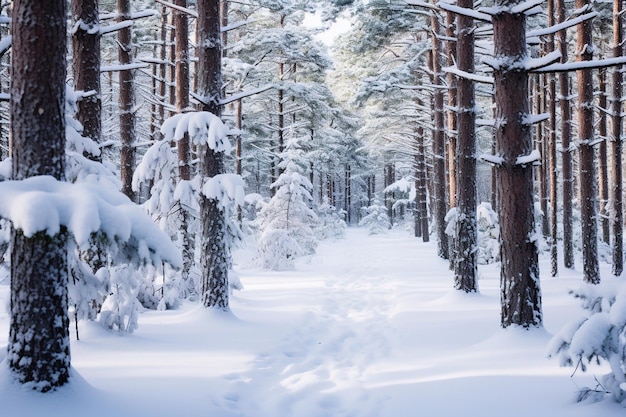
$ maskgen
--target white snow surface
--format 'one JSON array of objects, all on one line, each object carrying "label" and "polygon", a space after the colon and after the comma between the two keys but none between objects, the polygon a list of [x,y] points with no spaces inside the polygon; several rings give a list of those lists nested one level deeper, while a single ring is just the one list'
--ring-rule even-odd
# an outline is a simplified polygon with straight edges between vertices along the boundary
[{"label": "white snow surface", "polygon": [[[99,417],[122,416],[145,417],[179,416],[260,417],[525,417],[532,416],[569,417],[623,417],[625,408],[607,401],[593,404],[574,403],[578,387],[595,385],[592,376],[606,373],[606,367],[590,367],[587,374],[559,367],[556,359],[546,359],[546,347],[552,335],[582,313],[577,300],[567,293],[582,283],[581,264],[555,278],[549,278],[549,259],[541,259],[545,329],[528,330],[499,328],[499,265],[480,266],[480,294],[468,295],[455,291],[447,262],[436,257],[436,242],[426,243],[397,228],[384,234],[369,236],[366,229],[348,229],[345,239],[321,242],[316,255],[298,260],[295,271],[265,271],[250,265],[255,252],[244,247],[234,252],[235,268],[246,289],[231,296],[232,313],[216,313],[187,302],[179,310],[142,312],[139,328],[131,337],[112,334],[96,323],[80,322],[81,341],[72,340],[72,382],[54,393],[41,394],[25,389],[10,381],[5,361],[0,364],[0,400],[2,415],[26,417],[82,416]],[[4,359],[9,328],[8,308],[9,286],[6,270],[0,278],[0,360]],[[603,279],[610,279],[610,267],[602,265]]]}]

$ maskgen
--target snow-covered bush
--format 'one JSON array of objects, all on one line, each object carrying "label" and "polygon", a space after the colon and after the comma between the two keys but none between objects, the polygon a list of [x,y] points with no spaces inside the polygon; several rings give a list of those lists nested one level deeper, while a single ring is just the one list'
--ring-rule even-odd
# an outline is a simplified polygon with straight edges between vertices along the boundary
[{"label": "snow-covered bush", "polygon": [[373,204],[367,207],[362,208],[363,216],[359,223],[359,226],[367,227],[370,235],[383,233],[390,228],[390,220],[385,206],[381,204],[379,200],[375,200]]},{"label": "snow-covered bush", "polygon": [[319,221],[315,229],[315,233],[318,239],[322,240],[332,238],[340,238],[344,236],[347,228],[347,225],[345,221],[345,212],[337,209],[325,202],[317,207],[316,211]]},{"label": "snow-covered bush", "polygon": [[500,257],[500,231],[497,213],[492,208],[491,203],[481,202],[477,208],[478,249],[477,260],[478,264],[490,264],[499,261]]},{"label": "snow-covered bush", "polygon": [[302,256],[314,253],[318,243],[312,228],[318,223],[318,215],[306,204],[313,199],[310,192],[313,186],[305,173],[306,167],[303,163],[302,153],[297,144],[296,140],[292,139],[285,149],[281,166],[284,170],[272,187],[276,189],[276,193],[262,209],[258,216],[261,233],[259,241],[259,255],[264,268],[269,269],[292,269],[296,258]]},{"label": "snow-covered bush", "polygon": [[110,292],[102,305],[98,321],[109,329],[125,333],[132,333],[138,326],[138,316],[141,306],[137,298],[140,285],[137,276],[129,265],[124,264],[115,267],[111,269],[111,274],[109,278],[110,286]]},{"label": "snow-covered bush", "polygon": [[584,388],[579,395],[580,401],[589,399],[593,401],[598,401],[608,396],[621,404],[626,406],[626,282],[620,279],[601,283],[597,285],[585,284],[579,289],[572,292],[574,296],[583,300],[583,308],[589,311],[589,315],[573,320],[554,336],[548,347],[548,355],[557,357],[561,366],[575,366],[583,371],[587,370],[587,364],[604,362],[609,365],[610,372],[599,379],[599,386],[594,388]]}]

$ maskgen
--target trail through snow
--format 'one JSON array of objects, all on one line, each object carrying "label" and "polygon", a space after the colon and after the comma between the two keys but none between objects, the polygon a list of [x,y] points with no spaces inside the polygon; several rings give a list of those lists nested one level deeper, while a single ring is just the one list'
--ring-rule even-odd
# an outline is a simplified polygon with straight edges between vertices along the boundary
[{"label": "trail through snow", "polygon": [[[621,417],[625,409],[613,403],[579,404],[573,402],[578,386],[595,386],[594,378],[607,370],[601,366],[585,374],[561,367],[545,356],[547,342],[568,320],[583,313],[576,300],[567,293],[583,280],[576,270],[563,272],[559,278],[542,278],[545,330],[501,330],[499,324],[499,265],[480,267],[480,293],[469,295],[452,290],[452,275],[447,262],[436,257],[435,243],[425,244],[401,229],[370,237],[365,229],[348,229],[346,239],[321,243],[317,254],[297,263],[295,271],[271,272],[252,266],[250,249],[235,251],[235,267],[245,288],[231,297],[232,314],[213,313],[189,302],[176,311],[142,313],[137,332],[129,337],[112,334],[93,323],[80,322],[81,341],[72,340],[73,381],[56,393],[43,395],[24,390],[10,381],[5,368],[0,368],[0,407],[3,415],[29,417],[68,415],[154,417],[177,415],[231,417],[519,417],[531,415],[557,417]],[[8,327],[8,279],[0,280],[0,357],[4,356]],[[609,279],[608,266],[603,266],[603,279]]]}]

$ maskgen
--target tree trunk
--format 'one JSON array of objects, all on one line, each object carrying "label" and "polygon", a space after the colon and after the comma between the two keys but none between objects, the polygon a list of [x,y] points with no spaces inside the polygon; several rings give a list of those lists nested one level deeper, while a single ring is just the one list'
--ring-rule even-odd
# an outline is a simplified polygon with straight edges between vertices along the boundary
[{"label": "tree trunk", "polygon": [[[201,194],[200,203],[200,214],[202,226],[202,253],[201,257],[202,275],[202,301],[204,306],[224,310],[229,310],[228,273],[230,258],[230,249],[228,245],[225,212],[218,201]],[[221,117],[222,78],[221,69],[221,46],[219,0],[199,0],[197,5],[198,9],[197,34],[198,40],[198,93],[202,100],[202,110]],[[205,145],[201,151],[201,175],[205,180],[220,174],[224,173],[224,156],[222,152],[218,152]]]},{"label": "tree trunk", "polygon": [[[122,186],[122,192],[132,200],[136,197],[132,187],[132,178],[134,173],[136,152],[134,146],[136,132],[135,125],[135,109],[134,70],[125,69],[119,72],[120,139],[121,143],[120,166],[120,171]],[[122,65],[127,65],[132,63],[133,59],[132,31],[129,26],[118,31],[118,51],[119,63]],[[131,19],[131,15],[130,0],[117,0],[118,17],[118,21],[122,22]]]},{"label": "tree trunk", "polygon": [[521,13],[511,13],[511,8],[520,3],[515,0],[497,0],[496,5],[497,12],[493,17],[495,58],[499,64],[494,69],[496,112],[496,120],[501,122],[496,125],[497,154],[502,156],[503,162],[498,167],[498,205],[502,240],[501,245],[501,325],[506,328],[512,325],[527,327],[542,326],[542,318],[537,249],[535,243],[531,238],[534,234],[533,193],[533,165],[517,163],[517,157],[531,154],[533,144],[530,125],[524,122],[529,113],[528,75],[526,71],[520,69],[520,63],[528,58],[527,53],[525,30],[525,15]]},{"label": "tree trunk", "polygon": [[598,193],[599,205],[600,237],[605,244],[610,244],[609,204],[608,169],[607,130],[607,98],[606,69],[601,69],[598,71],[599,83],[599,88],[598,105],[600,109],[599,113],[598,132],[600,141],[598,152]]},{"label": "tree trunk", "polygon": [[[98,0],[72,0],[71,5],[73,18],[77,23],[75,32],[72,37],[74,90],[88,92],[94,90],[95,94],[82,98],[78,103],[78,111],[76,117],[83,127],[83,135],[98,143],[101,139],[101,99],[100,76],[100,44]],[[101,155],[89,155],[91,159],[101,160]]]},{"label": "tree trunk", "polygon": [[[477,258],[476,179],[476,140],[475,131],[476,107],[473,81],[466,78],[461,77],[457,80],[458,108],[457,117],[458,131],[456,157],[457,177],[457,211],[459,216],[456,228],[455,244],[456,248],[454,267],[455,273],[455,288],[468,293],[478,291],[477,276]],[[474,73],[474,22],[471,17],[459,15],[457,21],[457,66],[459,70],[469,73]],[[473,0],[458,0],[458,6],[473,9]]]},{"label": "tree trunk", "polygon": [[[622,99],[623,65],[612,69],[612,78],[611,141],[611,197],[612,204],[611,219],[613,238],[612,274],[619,277],[623,271],[623,232],[622,159],[622,131],[623,127],[622,106]],[[623,55],[623,47],[622,0],[613,0],[613,57],[619,57]]]},{"label": "tree trunk", "polygon": [[433,214],[438,243],[438,255],[444,259],[450,259],[448,237],[445,232],[446,227],[445,218],[447,213],[446,184],[445,134],[444,113],[444,95],[442,87],[440,62],[441,52],[441,44],[438,37],[440,36],[440,26],[438,18],[434,13],[431,17],[431,27],[433,31],[432,40],[432,51],[430,55],[432,73],[431,81],[435,87],[433,94],[433,101],[434,113],[432,146],[433,154],[433,189],[434,193],[433,197],[434,201]]},{"label": "tree trunk", "polygon": [[[544,133],[544,124],[539,122],[536,126],[536,138],[537,148],[540,152],[542,158],[541,162],[537,168],[537,178],[539,193],[539,205],[542,213],[541,218],[541,231],[543,236],[546,237],[549,235],[548,208],[548,186],[546,157],[547,139]],[[535,85],[535,114],[541,114],[545,113],[546,101],[546,95],[545,74],[537,74],[533,77]]]},{"label": "tree trunk", "polygon": [[[11,134],[12,176],[15,181],[39,175],[49,175],[64,181],[65,141],[66,18],[66,2],[62,0],[14,0],[12,13],[13,47],[11,98]],[[7,360],[9,367],[19,382],[33,384],[31,388],[44,392],[65,384],[70,376],[69,321],[67,311],[67,235],[63,230],[52,237],[43,231],[27,238],[19,229],[11,232],[11,316]]]},{"label": "tree trunk", "polygon": [[[594,104],[592,70],[577,70],[579,143],[579,173],[582,239],[583,247],[583,281],[590,283],[600,283],[597,253],[597,211],[596,207],[597,189],[597,178],[593,146],[594,138]],[[589,61],[593,57],[592,20],[587,20],[577,26],[577,47],[579,61]],[[576,8],[580,9],[589,6],[589,0],[576,0]]]},{"label": "tree trunk", "polygon": [[419,229],[423,242],[429,242],[429,236],[428,208],[427,203],[427,180],[424,138],[424,128],[418,125],[416,135],[417,145],[416,161],[417,165],[416,170],[416,210],[419,215],[419,220],[416,219],[416,237],[417,235],[417,230]]},{"label": "tree trunk", "polygon": [[[572,210],[573,190],[573,175],[571,151],[571,128],[572,118],[571,113],[569,75],[567,72],[559,73],[559,96],[561,119],[562,169],[563,183],[562,182],[563,205],[563,246],[564,266],[569,269],[574,267]],[[558,31],[559,47],[561,54],[561,63],[567,62],[568,51],[567,34],[566,30]],[[564,0],[556,0],[557,19],[559,23],[567,21],[565,5]]]},{"label": "tree trunk", "polygon": [[[188,111],[190,106],[189,96],[190,88],[190,72],[188,20],[186,13],[174,10],[176,50],[175,75],[176,81],[176,109],[179,114]],[[188,208],[181,205],[180,213],[183,266],[181,276],[186,283],[187,290],[192,293],[196,291],[189,276],[190,271],[194,261],[195,245],[194,239],[189,229],[189,223],[192,218]],[[191,153],[189,136],[187,132],[177,143],[178,163],[179,179],[188,182],[191,178],[191,168],[190,164]],[[187,0],[175,0],[175,4],[182,7],[187,7]]]},{"label": "tree trunk", "polygon": [[[549,119],[549,136],[548,140],[549,158],[550,203],[550,246],[551,268],[551,276],[556,277],[558,273],[558,248],[557,244],[558,236],[557,216],[558,212],[558,194],[557,149],[556,145],[557,141],[556,130],[557,126],[556,113],[556,78],[554,74],[548,74],[548,90],[549,98],[548,102],[550,118]],[[555,26],[555,0],[548,0],[548,26]],[[547,44],[547,53],[555,51],[555,39],[554,35],[550,35]]]},{"label": "tree trunk", "polygon": [[[455,110],[457,106],[457,78],[453,73],[448,73],[447,76],[448,89],[447,87],[448,109],[446,116],[447,126],[448,156],[449,190],[449,205],[451,208],[456,206],[456,193],[457,173],[455,164],[456,162],[455,152],[456,154],[457,130],[457,118]],[[446,12],[446,32],[447,42],[446,46],[447,54],[447,65],[451,66],[455,65],[457,44],[456,43],[456,15],[451,12]]]}]

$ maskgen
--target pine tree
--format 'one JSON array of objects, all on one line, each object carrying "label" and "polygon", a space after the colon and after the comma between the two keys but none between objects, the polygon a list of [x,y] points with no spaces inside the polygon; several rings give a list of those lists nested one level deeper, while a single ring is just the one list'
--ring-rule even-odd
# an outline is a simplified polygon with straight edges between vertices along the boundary
[{"label": "pine tree", "polygon": [[[66,24],[66,0],[17,0],[13,2],[12,17],[13,46],[11,99],[12,177],[16,181],[47,174],[59,180],[65,179],[65,132]],[[27,237],[21,229],[13,230],[11,238],[11,319],[8,352],[8,365],[19,382],[32,384],[32,388],[44,392],[66,384],[70,377],[70,361],[67,294],[67,232],[62,228],[58,233],[51,235],[43,231]]]},{"label": "pine tree", "polygon": [[[494,69],[496,112],[496,138],[497,154],[502,156],[502,161],[497,167],[498,205],[502,239],[501,254],[501,324],[504,328],[514,325],[527,327],[542,326],[541,294],[539,284],[539,271],[537,250],[534,240],[534,219],[532,149],[531,125],[527,122],[529,110],[528,74],[522,63],[528,56],[526,41],[526,17],[523,8],[516,9],[522,2],[515,0],[498,0],[493,10],[494,43],[495,55],[491,64]],[[519,158],[527,155],[528,160]]]}]

